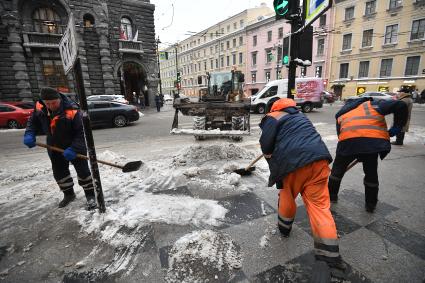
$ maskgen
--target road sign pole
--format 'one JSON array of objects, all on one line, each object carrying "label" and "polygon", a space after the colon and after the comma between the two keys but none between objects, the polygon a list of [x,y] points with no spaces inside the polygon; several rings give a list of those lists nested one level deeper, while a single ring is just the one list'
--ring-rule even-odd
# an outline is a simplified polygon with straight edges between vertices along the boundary
[{"label": "road sign pole", "polygon": [[[288,73],[288,77],[287,98],[294,99],[296,91],[295,85],[296,73],[297,64],[293,59],[297,58],[298,48],[299,44],[298,43],[299,35],[295,33],[301,25],[301,19],[300,15],[295,15],[290,22],[291,24],[291,32],[289,46],[289,51],[290,59]],[[293,1],[293,5],[299,8],[299,0],[295,0],[297,1]]]},{"label": "road sign pole", "polygon": [[78,91],[79,96],[80,108],[81,108],[84,131],[90,164],[94,187],[95,187],[97,197],[97,201],[99,212],[104,213],[106,209],[104,199],[99,170],[97,161],[95,148],[91,125],[90,120],[88,113],[88,108],[83,79],[80,60],[81,59],[77,58],[73,69],[76,82],[76,86]]}]

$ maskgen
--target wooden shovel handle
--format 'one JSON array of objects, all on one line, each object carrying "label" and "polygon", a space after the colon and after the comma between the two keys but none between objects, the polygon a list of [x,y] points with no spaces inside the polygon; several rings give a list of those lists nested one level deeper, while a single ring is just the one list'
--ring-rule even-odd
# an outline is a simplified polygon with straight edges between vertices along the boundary
[{"label": "wooden shovel handle", "polygon": [[250,167],[251,167],[263,157],[263,154],[260,155],[253,160],[245,169],[247,171],[248,171]]},{"label": "wooden shovel handle", "polygon": [[[37,142],[36,141],[36,145],[50,150],[62,153],[65,151],[61,148],[45,144]],[[97,160],[97,162],[107,165],[122,169],[125,167],[116,164],[101,160]],[[87,160],[90,158],[85,155],[79,154],[77,152],[77,158]]]}]

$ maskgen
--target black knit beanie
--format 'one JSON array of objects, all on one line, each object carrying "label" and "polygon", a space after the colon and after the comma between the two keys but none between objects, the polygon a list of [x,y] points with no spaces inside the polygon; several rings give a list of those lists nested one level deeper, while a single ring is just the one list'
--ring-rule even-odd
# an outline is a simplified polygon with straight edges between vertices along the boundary
[{"label": "black knit beanie", "polygon": [[60,95],[58,91],[53,88],[49,87],[43,87],[41,90],[40,94],[40,98],[43,100],[52,100],[60,98]]}]

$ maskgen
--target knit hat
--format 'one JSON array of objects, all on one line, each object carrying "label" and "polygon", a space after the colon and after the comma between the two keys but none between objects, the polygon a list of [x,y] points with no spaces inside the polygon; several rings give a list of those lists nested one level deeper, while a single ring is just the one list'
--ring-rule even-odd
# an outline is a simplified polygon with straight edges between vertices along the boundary
[{"label": "knit hat", "polygon": [[60,98],[60,95],[58,91],[53,88],[49,87],[43,87],[41,90],[40,94],[40,98],[43,100],[52,100]]}]

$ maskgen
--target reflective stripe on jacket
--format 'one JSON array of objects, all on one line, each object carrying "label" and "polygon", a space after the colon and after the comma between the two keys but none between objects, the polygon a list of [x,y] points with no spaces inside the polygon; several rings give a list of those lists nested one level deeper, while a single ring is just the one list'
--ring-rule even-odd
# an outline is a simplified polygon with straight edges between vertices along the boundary
[{"label": "reflective stripe on jacket", "polygon": [[389,136],[387,126],[384,115],[375,110],[370,101],[366,101],[358,106],[354,109],[338,117],[338,123],[340,127],[339,137],[339,141],[343,141],[348,139],[357,138],[378,138],[382,139],[389,140]]}]

